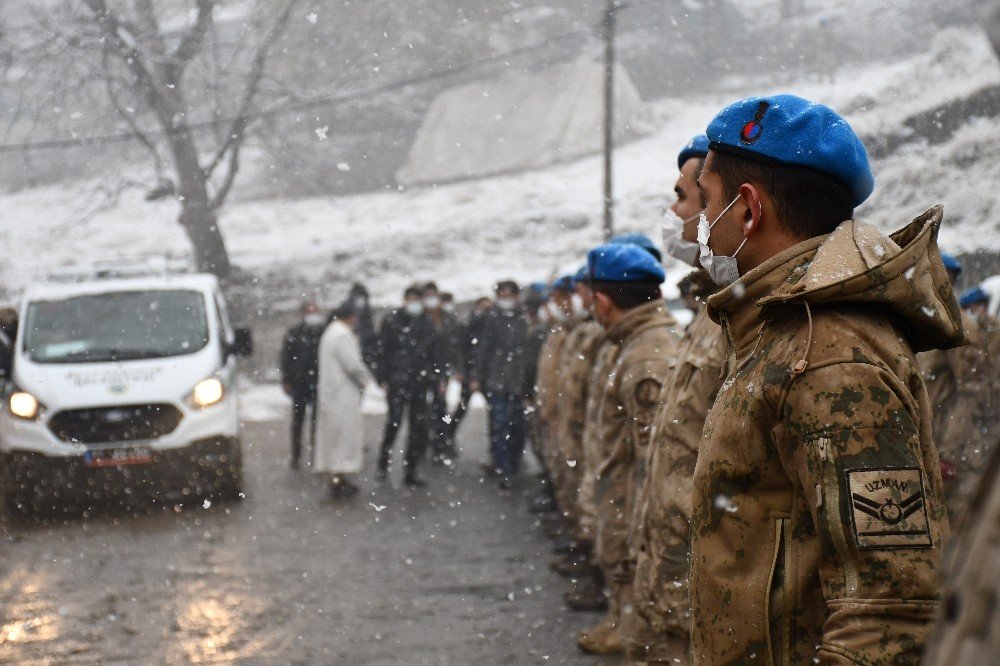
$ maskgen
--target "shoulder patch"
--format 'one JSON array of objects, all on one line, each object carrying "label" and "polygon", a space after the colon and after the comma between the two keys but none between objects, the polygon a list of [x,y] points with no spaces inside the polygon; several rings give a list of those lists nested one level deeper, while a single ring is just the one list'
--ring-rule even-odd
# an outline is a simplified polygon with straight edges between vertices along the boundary
[{"label": "shoulder patch", "polygon": [[853,470],[846,470],[847,482],[850,494],[852,525],[856,542],[860,549],[930,548],[932,544],[927,513],[921,469],[913,467]]},{"label": "shoulder patch", "polygon": [[639,382],[636,386],[635,393],[636,401],[640,407],[647,408],[657,406],[660,402],[662,387],[661,383],[656,380],[647,378]]}]

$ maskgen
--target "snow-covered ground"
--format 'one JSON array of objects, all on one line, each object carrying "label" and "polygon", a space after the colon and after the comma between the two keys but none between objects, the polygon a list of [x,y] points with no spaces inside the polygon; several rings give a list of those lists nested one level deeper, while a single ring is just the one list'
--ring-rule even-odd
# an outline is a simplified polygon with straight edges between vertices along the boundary
[{"label": "snow-covered ground", "polygon": [[[444,186],[341,197],[238,202],[224,209],[221,223],[234,263],[264,278],[280,276],[283,283],[319,285],[321,296],[337,298],[352,280],[366,281],[378,302],[395,302],[404,286],[415,280],[434,279],[461,299],[483,294],[497,278],[544,279],[578,268],[587,249],[601,239],[601,159],[596,156],[540,171]],[[99,202],[93,183],[36,189],[0,196],[5,251],[0,257],[0,284],[12,293],[58,269],[80,261],[138,254],[187,255],[189,242],[176,222],[175,202],[145,203],[139,191],[126,194],[115,208],[87,216]],[[876,162],[877,192],[858,214],[886,228],[897,228],[933,204],[944,202],[947,219],[941,242],[950,251],[1000,250],[999,210],[992,184],[1000,182],[1000,129],[993,119],[973,120],[946,142],[937,145],[915,142]],[[928,44],[926,51],[898,62],[839,71],[834,86],[806,82],[782,88],[840,108],[863,136],[902,132],[901,124],[907,117],[1000,81],[1000,69],[985,38],[977,31],[948,29]],[[724,93],[683,100],[661,100],[655,104],[658,131],[619,150],[616,155],[616,224],[621,231],[642,231],[658,238],[661,210],[671,202],[675,153],[725,103],[745,94],[777,92],[731,81]],[[671,277],[679,277],[686,269],[675,265]]]}]

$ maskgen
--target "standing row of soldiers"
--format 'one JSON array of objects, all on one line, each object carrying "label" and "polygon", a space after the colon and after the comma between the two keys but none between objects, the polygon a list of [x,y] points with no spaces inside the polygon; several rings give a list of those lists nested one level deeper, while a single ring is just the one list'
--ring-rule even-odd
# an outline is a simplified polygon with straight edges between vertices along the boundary
[{"label": "standing row of soldiers", "polygon": [[[854,211],[875,189],[865,147],[846,121],[828,107],[789,95],[744,99],[722,110],[679,154],[675,202],[663,235],[668,253],[698,269],[682,285],[695,310],[694,321],[683,331],[666,309],[659,292],[664,276],[655,247],[638,236],[593,249],[583,270],[555,283],[547,311],[552,315],[538,365],[536,430],[556,509],[543,519],[560,555],[552,567],[577,581],[566,602],[575,609],[607,608],[605,620],[578,635],[581,649],[596,653],[623,653],[635,663],[918,663],[926,650],[939,609],[949,526],[945,497],[954,514],[967,496],[987,498],[993,489],[967,490],[994,449],[993,400],[997,382],[997,323],[986,315],[982,290],[969,290],[961,300],[976,316],[963,315],[935,240],[944,216],[939,205],[890,236],[854,218]],[[997,632],[978,634],[961,591],[952,590],[932,658],[943,664],[978,639],[988,649]],[[969,417],[954,412],[963,397],[979,400]],[[954,467],[962,488],[943,485]],[[995,521],[1000,499],[983,500]],[[997,585],[988,576],[976,579],[995,595]],[[982,623],[996,622],[995,613],[980,608]],[[572,307],[574,293],[588,313]]]}]

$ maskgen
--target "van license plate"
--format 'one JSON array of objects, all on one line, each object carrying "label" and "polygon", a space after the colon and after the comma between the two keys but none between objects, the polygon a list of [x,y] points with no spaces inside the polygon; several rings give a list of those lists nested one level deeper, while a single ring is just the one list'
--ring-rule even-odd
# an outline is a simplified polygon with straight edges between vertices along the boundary
[{"label": "van license plate", "polygon": [[84,466],[90,468],[112,467],[119,466],[148,464],[153,461],[151,449],[147,448],[126,447],[122,448],[86,451],[84,455]]}]

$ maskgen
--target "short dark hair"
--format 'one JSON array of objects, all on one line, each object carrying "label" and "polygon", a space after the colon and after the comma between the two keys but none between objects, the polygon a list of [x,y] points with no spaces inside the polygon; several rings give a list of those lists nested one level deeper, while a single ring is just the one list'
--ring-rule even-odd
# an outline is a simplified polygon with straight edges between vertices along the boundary
[{"label": "short dark hair", "polygon": [[591,281],[590,286],[593,291],[602,293],[609,297],[615,306],[623,310],[628,310],[661,299],[662,295],[660,284],[653,281],[621,282]]},{"label": "short dark hair", "polygon": [[416,297],[420,298],[423,294],[423,288],[417,285],[412,285],[407,287],[404,293],[404,298]]},{"label": "short dark hair", "polygon": [[331,319],[342,320],[357,316],[358,312],[353,306],[353,305],[349,299],[337,307],[331,314]]},{"label": "short dark hair", "polygon": [[854,198],[847,186],[836,178],[811,168],[784,164],[767,164],[744,157],[714,150],[711,171],[721,179],[724,201],[730,202],[738,195],[739,187],[746,182],[761,186],[770,195],[782,225],[788,233],[802,240],[831,233],[841,222],[854,218]]},{"label": "short dark hair", "polygon": [[437,285],[435,281],[431,281],[423,284],[423,292],[425,293],[429,292],[433,292],[437,293],[439,290]]},{"label": "short dark hair", "polygon": [[449,292],[444,292],[440,294],[441,301],[447,303],[454,301],[454,297],[453,293]]},{"label": "short dark hair", "polygon": [[694,281],[690,276],[686,276],[678,282],[678,288],[681,296],[686,296],[691,293],[694,287]]},{"label": "short dark hair", "polygon": [[516,295],[520,293],[520,288],[516,281],[510,280],[503,280],[497,282],[495,286],[495,292],[498,293],[505,290],[513,292]]}]

